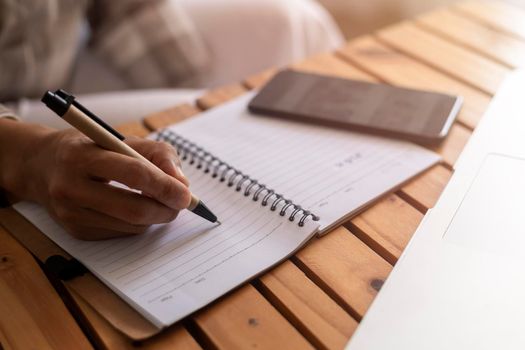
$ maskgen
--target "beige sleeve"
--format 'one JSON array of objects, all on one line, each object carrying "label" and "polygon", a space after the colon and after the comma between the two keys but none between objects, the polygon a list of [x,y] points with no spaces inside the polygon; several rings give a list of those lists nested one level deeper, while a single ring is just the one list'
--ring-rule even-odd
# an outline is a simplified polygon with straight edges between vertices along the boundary
[{"label": "beige sleeve", "polygon": [[1,103],[0,106],[0,118],[8,118],[16,120],[20,119],[14,114],[15,113],[3,105]]}]

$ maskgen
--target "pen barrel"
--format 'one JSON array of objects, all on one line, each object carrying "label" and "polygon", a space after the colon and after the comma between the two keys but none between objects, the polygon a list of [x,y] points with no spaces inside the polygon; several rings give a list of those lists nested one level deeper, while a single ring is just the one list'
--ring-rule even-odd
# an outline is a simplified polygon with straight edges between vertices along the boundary
[{"label": "pen barrel", "polygon": [[73,105],[71,105],[67,112],[61,117],[67,122],[93,140],[96,144],[105,149],[145,161],[149,163],[149,161],[128,145],[120,140],[93,120],[85,116],[85,114]]}]

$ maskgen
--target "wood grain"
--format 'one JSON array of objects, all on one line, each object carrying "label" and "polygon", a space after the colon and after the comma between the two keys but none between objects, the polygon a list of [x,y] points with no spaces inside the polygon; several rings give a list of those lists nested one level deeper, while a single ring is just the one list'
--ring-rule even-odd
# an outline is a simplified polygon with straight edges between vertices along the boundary
[{"label": "wood grain", "polygon": [[257,284],[263,295],[285,315],[292,323],[317,349],[342,349],[357,326],[357,322],[349,315],[290,261],[286,261],[271,271],[262,276]]},{"label": "wood grain", "polygon": [[145,126],[142,122],[136,121],[138,122],[131,122],[119,125],[115,129],[126,136],[146,137],[150,132]]},{"label": "wood grain", "polygon": [[[332,76],[344,78],[371,81],[375,80],[372,76],[348,64],[333,54],[331,53],[324,53],[310,57],[306,59],[290,65],[284,68],[299,71]],[[244,86],[249,89],[254,89],[262,87],[265,84],[279,71],[275,69],[271,69],[251,76],[243,81]]]},{"label": "wood grain", "polygon": [[194,318],[196,325],[206,336],[209,342],[219,349],[245,349],[249,348],[272,349],[313,349],[312,345],[289,323],[283,317],[266,299],[260,295],[254,287],[248,284],[233,292],[234,298],[230,294],[198,313]]},{"label": "wood grain", "polygon": [[465,48],[423,30],[412,23],[404,22],[378,32],[377,37],[383,42],[429,65],[489,94],[494,94],[497,90],[501,82],[510,71],[510,69],[498,63],[477,54]]},{"label": "wood grain", "polygon": [[432,148],[443,157],[443,161],[450,167],[454,167],[453,166],[461,153],[469,138],[471,134],[471,131],[461,125],[456,123],[451,128],[449,134],[440,146]]},{"label": "wood grain", "polygon": [[423,28],[428,30],[449,40],[471,49],[480,54],[511,68],[516,68],[523,65],[525,61],[525,42],[502,32],[488,27],[456,12],[445,9],[444,10],[432,12],[416,19],[416,24]]},{"label": "wood grain", "polygon": [[339,55],[377,77],[384,82],[404,87],[434,91],[443,93],[459,95],[464,98],[464,103],[457,119],[472,130],[475,126],[491,100],[489,95],[449,77],[426,65],[379,42],[371,36],[363,36],[350,42],[338,51]]},{"label": "wood grain", "polygon": [[180,324],[176,324],[160,334],[141,342],[132,342],[124,335],[113,327],[96,311],[79,296],[72,292],[72,297],[82,313],[84,318],[89,321],[86,325],[89,329],[92,337],[97,347],[105,349],[143,349],[147,350],[168,349],[197,350],[202,349],[187,331]]},{"label": "wood grain", "polygon": [[394,194],[392,194],[377,202],[373,207],[354,218],[344,226],[348,228],[362,241],[370,247],[378,254],[391,264],[394,265],[422,219],[423,214],[406,202]]},{"label": "wood grain", "polygon": [[196,102],[198,107],[204,110],[217,106],[245,93],[247,90],[241,83],[237,83],[214,89],[207,92],[201,97]]},{"label": "wood grain", "polygon": [[369,81],[377,81],[374,77],[342,60],[333,54],[320,54],[291,65],[290,68],[297,71],[320,74],[324,75],[350,79]]},{"label": "wood grain", "polygon": [[459,3],[453,7],[453,9],[479,21],[489,27],[514,36],[518,38],[525,39],[525,27],[523,24],[525,20],[525,10],[515,5],[501,1],[483,1],[471,1]]},{"label": "wood grain", "polygon": [[144,124],[148,129],[153,131],[158,130],[175,123],[179,122],[188,118],[200,112],[196,107],[189,104],[183,104],[149,115],[144,118]]},{"label": "wood grain", "polygon": [[440,164],[438,164],[413,180],[403,187],[398,193],[399,196],[423,213],[434,206],[449,180],[452,175],[451,170]]},{"label": "wood grain", "polygon": [[279,70],[277,69],[272,68],[256,74],[252,75],[243,80],[242,84],[249,90],[254,89],[260,88],[268,82]]},{"label": "wood grain", "polygon": [[356,319],[360,320],[368,308],[392,268],[388,262],[375,253],[352,233],[344,227],[340,227],[320,238],[313,240],[302,250],[297,253],[294,262],[318,285]]},{"label": "wood grain", "polygon": [[4,349],[92,349],[91,345],[33,258],[23,247],[2,228],[0,228],[0,343]]}]

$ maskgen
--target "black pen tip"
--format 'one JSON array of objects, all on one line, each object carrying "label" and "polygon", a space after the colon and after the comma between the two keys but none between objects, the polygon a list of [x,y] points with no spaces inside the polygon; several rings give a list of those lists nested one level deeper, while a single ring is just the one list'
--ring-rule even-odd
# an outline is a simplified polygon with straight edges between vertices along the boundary
[{"label": "black pen tip", "polygon": [[200,200],[198,204],[192,211],[192,212],[213,223],[217,222],[217,218],[209,208],[201,201]]}]

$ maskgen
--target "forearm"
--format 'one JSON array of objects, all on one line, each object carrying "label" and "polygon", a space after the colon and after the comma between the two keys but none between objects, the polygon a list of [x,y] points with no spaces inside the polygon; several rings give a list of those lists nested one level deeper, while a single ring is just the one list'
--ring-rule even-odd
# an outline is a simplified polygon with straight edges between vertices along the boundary
[{"label": "forearm", "polygon": [[38,151],[41,147],[39,146],[47,136],[51,134],[53,130],[36,124],[30,124],[16,121],[5,118],[0,118],[0,188],[20,198],[36,200],[37,190],[36,192],[35,179],[30,175],[39,169],[31,169],[28,165],[33,157],[37,156]]}]

